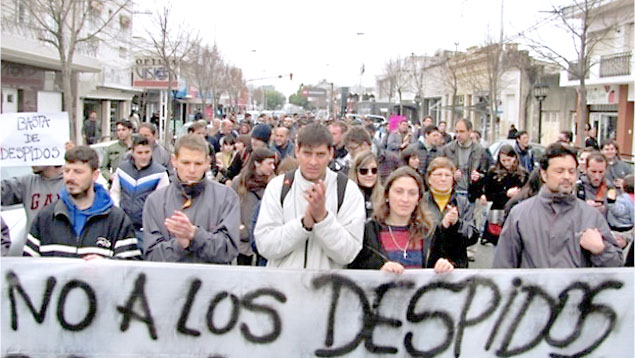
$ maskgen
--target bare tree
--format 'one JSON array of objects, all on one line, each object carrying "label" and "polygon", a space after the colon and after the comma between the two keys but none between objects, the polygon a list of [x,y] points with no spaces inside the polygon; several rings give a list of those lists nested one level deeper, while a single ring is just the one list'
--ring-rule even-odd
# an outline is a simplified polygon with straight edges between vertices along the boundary
[{"label": "bare tree", "polygon": [[[16,6],[16,13],[2,13],[3,28],[8,18],[12,16],[25,17],[18,12],[25,11],[31,16],[26,29],[39,40],[54,47],[58,51],[60,63],[63,92],[63,109],[70,115],[70,140],[79,143],[82,137],[78,135],[79,119],[75,109],[76,88],[72,84],[72,79],[76,74],[72,66],[75,54],[83,46],[97,48],[99,42],[108,36],[116,36],[115,29],[109,29],[110,25],[120,12],[131,5],[131,0],[94,1],[80,0],[31,0],[27,1],[21,1]],[[3,10],[7,9],[3,5]]]},{"label": "bare tree", "polygon": [[458,55],[457,51],[451,52],[446,51],[444,55],[445,59],[443,62],[440,79],[444,86],[451,94],[453,103],[451,109],[451,118],[450,125],[453,125],[456,118],[456,106],[454,102],[457,97],[458,90],[459,86],[458,65]]},{"label": "bare tree", "polygon": [[[148,30],[147,34],[150,40],[152,48],[150,51],[161,60],[168,73],[168,92],[167,119],[173,118],[173,95],[172,91],[173,87],[173,82],[177,80],[181,68],[184,64],[187,57],[191,54],[193,47],[199,44],[198,35],[189,30],[182,24],[173,24],[171,20],[171,8],[166,6],[156,11],[153,22],[157,25],[157,29]],[[169,132],[164,139],[166,145],[170,142],[170,138],[174,136]]]},{"label": "bare tree", "polygon": [[[423,98],[427,81],[426,75],[426,71],[428,64],[428,56],[424,54],[423,56],[415,56],[413,52],[410,59],[410,75],[412,83],[412,86],[416,92],[416,94],[419,98]],[[421,113],[418,113],[419,117],[416,121],[420,122],[422,118]]]},{"label": "bare tree", "polygon": [[489,139],[494,140],[497,138],[496,127],[498,112],[499,95],[502,87],[501,82],[501,78],[506,69],[503,62],[504,51],[502,43],[498,43],[488,40],[477,52],[483,60],[483,69],[480,76],[485,84],[484,92],[488,93],[489,130],[490,128]]},{"label": "bare tree", "polygon": [[228,94],[230,103],[234,108],[238,106],[238,100],[246,87],[246,82],[243,76],[241,69],[230,65],[227,65],[225,68],[224,87],[227,94]]},{"label": "bare tree", "polygon": [[391,82],[391,88],[395,89],[398,95],[399,99],[399,113],[403,115],[403,110],[402,95],[404,91],[408,91],[411,87],[410,74],[408,66],[408,60],[400,58],[396,58],[388,61],[385,65],[384,71],[385,77],[389,78]]},{"label": "bare tree", "polygon": [[623,13],[608,17],[597,9],[611,2],[604,0],[572,0],[572,5],[564,7],[552,7],[551,14],[556,21],[556,26],[570,35],[576,55],[576,59],[571,59],[566,56],[565,49],[553,47],[539,37],[532,31],[522,34],[533,51],[540,57],[557,65],[568,73],[570,77],[579,81],[576,90],[577,94],[576,117],[577,128],[576,135],[576,145],[581,146],[585,137],[584,128],[588,120],[586,80],[590,72],[590,68],[595,64],[591,55],[596,48],[605,41],[622,19]]},{"label": "bare tree", "polygon": [[224,67],[223,60],[216,44],[210,49],[208,46],[202,46],[195,44],[185,67],[188,79],[198,91],[201,97],[203,112],[205,112],[208,97],[212,95],[212,106],[215,112],[216,104],[214,93],[220,88]]}]

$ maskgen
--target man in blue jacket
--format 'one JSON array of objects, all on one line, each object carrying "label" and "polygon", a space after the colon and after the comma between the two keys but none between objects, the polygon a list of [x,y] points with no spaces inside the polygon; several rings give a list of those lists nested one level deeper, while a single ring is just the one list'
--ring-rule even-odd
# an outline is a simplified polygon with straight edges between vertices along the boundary
[{"label": "man in blue jacket", "polygon": [[121,207],[131,220],[134,228],[136,236],[139,241],[138,245],[141,250],[143,248],[142,239],[142,216],[144,204],[148,196],[156,190],[169,185],[168,175],[165,167],[153,161],[151,147],[149,141],[143,137],[134,137],[131,156],[122,161],[112,177],[112,186],[110,193],[115,205]]},{"label": "man in blue jacket", "polygon": [[80,146],[68,150],[65,155],[66,164],[63,169],[64,187],[60,194],[60,200],[40,211],[33,222],[24,250],[24,256],[35,256],[80,257],[87,260],[108,257],[135,259],[141,258],[131,222],[123,211],[114,205],[104,186],[95,182],[100,174],[98,168],[99,161],[96,151],[86,146]]}]

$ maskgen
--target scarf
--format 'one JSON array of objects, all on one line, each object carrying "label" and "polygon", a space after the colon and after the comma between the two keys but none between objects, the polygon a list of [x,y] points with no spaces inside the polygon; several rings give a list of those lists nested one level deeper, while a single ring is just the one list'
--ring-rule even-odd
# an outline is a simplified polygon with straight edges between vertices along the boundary
[{"label": "scarf", "polygon": [[449,190],[445,192],[438,191],[432,188],[430,188],[433,198],[442,213],[450,200],[452,189]]},{"label": "scarf", "polygon": [[247,179],[246,183],[245,184],[248,191],[253,192],[257,192],[266,187],[269,179],[267,176],[256,174],[254,174],[251,178]]},{"label": "scarf", "polygon": [[193,199],[197,197],[204,191],[206,184],[205,177],[198,182],[191,184],[183,184],[177,175],[177,181],[176,179],[175,184],[180,192],[183,196],[185,200],[183,204],[183,209],[189,208],[192,204]]}]

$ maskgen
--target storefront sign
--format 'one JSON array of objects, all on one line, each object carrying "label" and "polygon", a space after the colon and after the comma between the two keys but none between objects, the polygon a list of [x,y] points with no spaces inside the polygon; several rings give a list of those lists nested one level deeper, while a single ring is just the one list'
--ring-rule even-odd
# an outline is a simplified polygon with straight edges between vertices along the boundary
[{"label": "storefront sign", "polygon": [[[150,57],[135,58],[135,64],[133,72],[133,86],[142,88],[167,89],[168,85],[169,74],[168,69],[165,64],[161,59]],[[178,88],[178,78],[173,78],[171,87],[174,89]]]}]

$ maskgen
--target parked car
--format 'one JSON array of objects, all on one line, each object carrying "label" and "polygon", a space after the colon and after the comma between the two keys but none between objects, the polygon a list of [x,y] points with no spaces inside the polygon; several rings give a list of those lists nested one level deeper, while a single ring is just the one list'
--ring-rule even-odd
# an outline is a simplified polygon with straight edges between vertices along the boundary
[{"label": "parked car", "polygon": [[388,123],[387,119],[383,116],[377,115],[367,115],[364,117],[368,118],[374,122],[375,127],[379,127],[383,125]]},{"label": "parked car", "polygon": [[[17,204],[13,205],[2,205],[1,210],[1,214],[2,218],[8,226],[12,243],[9,252],[9,256],[21,256],[23,247],[26,239],[26,213],[22,204]],[[17,167],[1,167],[1,176],[2,180],[10,179],[16,177],[32,174],[32,170],[30,166],[21,166]]]},{"label": "parked car", "polygon": [[[491,144],[488,148],[493,157],[495,162],[497,161],[497,157],[501,147],[505,144],[509,144],[515,146],[515,139],[502,139]],[[537,143],[530,143],[529,145],[534,154],[534,161],[535,167],[539,167],[540,160],[543,156],[546,149],[544,145]]]}]

